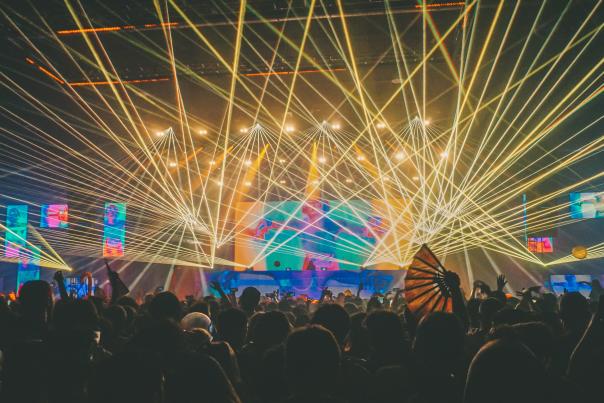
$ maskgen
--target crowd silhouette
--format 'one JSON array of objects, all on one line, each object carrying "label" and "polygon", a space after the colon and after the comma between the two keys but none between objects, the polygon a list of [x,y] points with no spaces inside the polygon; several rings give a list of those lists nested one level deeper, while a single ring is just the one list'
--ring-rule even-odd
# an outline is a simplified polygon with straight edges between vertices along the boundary
[{"label": "crowd silhouette", "polygon": [[[128,402],[211,403],[346,402],[459,403],[496,402],[603,402],[601,383],[604,378],[604,298],[592,293],[589,299],[572,291],[559,297],[533,289],[524,290],[517,298],[504,294],[505,277],[500,277],[494,290],[477,281],[470,299],[456,302],[452,313],[432,312],[419,319],[408,309],[401,290],[395,290],[384,300],[375,296],[366,301],[351,291],[335,295],[325,289],[319,301],[288,295],[263,296],[255,287],[246,288],[238,298],[224,292],[218,283],[211,284],[218,295],[180,301],[171,291],[159,292],[138,302],[129,296],[117,273],[110,273],[112,288],[111,299],[100,292],[83,299],[72,298],[60,289],[61,298],[54,300],[51,284],[40,280],[24,283],[15,302],[0,299],[0,402]],[[448,285],[459,289],[459,278],[447,278]]]}]

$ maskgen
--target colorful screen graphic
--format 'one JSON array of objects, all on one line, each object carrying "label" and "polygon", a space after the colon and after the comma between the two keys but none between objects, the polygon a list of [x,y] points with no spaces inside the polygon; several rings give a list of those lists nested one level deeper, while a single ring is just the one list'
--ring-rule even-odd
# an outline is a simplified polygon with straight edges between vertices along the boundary
[{"label": "colorful screen graphic", "polygon": [[7,229],[5,235],[5,256],[11,258],[17,258],[21,256],[21,251],[25,249],[27,236],[28,210],[28,205],[8,205],[7,210],[6,225]]},{"label": "colorful screen graphic", "polygon": [[583,193],[570,193],[570,214],[572,219],[593,218],[604,218],[604,192],[585,192]]},{"label": "colorful screen graphic", "polygon": [[592,290],[593,282],[599,282],[601,286],[604,282],[604,276],[581,274],[563,274],[559,275],[550,275],[550,289],[557,295],[561,295],[567,292],[578,292],[587,298],[589,297]]},{"label": "colorful screen graphic", "polygon": [[17,290],[19,290],[22,285],[28,281],[39,280],[40,278],[40,250],[32,250],[22,254],[22,256],[19,260],[17,271]]},{"label": "colorful screen graphic", "polygon": [[103,243],[103,257],[120,257],[124,256],[125,242],[126,204],[124,203],[120,203],[106,202],[104,210],[104,220]]},{"label": "colorful screen graphic", "polygon": [[[389,225],[384,217],[384,201],[350,200],[346,202],[314,199],[302,204],[296,201],[287,201],[263,203],[238,203],[237,218],[243,227],[235,241],[235,262],[252,265],[255,270],[345,270],[357,269],[371,258],[373,250],[378,243],[386,244],[392,240],[387,236]],[[390,264],[385,264],[379,269],[396,269]],[[391,201],[389,207],[396,204]]]},{"label": "colorful screen graphic", "polygon": [[527,246],[529,251],[535,253],[553,253],[553,237],[529,237],[528,239]]},{"label": "colorful screen graphic", "polygon": [[64,204],[52,204],[50,205],[42,205],[41,208],[40,218],[41,216],[40,227],[43,228],[68,228],[68,205]]},{"label": "colorful screen graphic", "polygon": [[[75,277],[68,277],[64,279],[66,291],[71,296],[78,299],[84,299],[88,294],[88,280],[79,276]],[[93,277],[92,281],[92,285],[93,291],[97,288],[98,284],[98,279]]]}]

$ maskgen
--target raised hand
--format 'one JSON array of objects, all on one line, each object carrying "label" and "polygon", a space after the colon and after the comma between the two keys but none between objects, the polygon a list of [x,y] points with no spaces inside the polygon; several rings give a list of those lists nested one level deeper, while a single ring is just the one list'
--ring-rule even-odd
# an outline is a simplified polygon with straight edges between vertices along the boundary
[{"label": "raised hand", "polygon": [[504,288],[507,283],[507,281],[505,275],[502,274],[497,276],[497,290],[499,291],[503,291]]},{"label": "raised hand", "polygon": [[64,278],[63,273],[61,270],[56,270],[53,276],[53,279],[59,284],[64,282]]},{"label": "raised hand", "polygon": [[459,289],[460,285],[460,279],[458,275],[454,272],[450,271],[445,271],[444,280],[445,284],[452,290]]}]

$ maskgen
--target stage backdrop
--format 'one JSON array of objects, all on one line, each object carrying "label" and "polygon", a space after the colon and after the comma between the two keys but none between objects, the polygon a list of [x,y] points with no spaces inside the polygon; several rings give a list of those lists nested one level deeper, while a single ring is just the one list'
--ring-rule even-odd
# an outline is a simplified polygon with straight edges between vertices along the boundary
[{"label": "stage backdrop", "polygon": [[400,257],[389,251],[404,251],[407,237],[411,227],[411,218],[407,207],[403,200],[350,200],[345,202],[334,200],[310,200],[304,203],[296,201],[287,201],[260,203],[256,202],[238,202],[236,213],[237,231],[234,259],[239,264],[250,266],[255,270],[318,270],[322,271],[345,270],[358,270],[361,265],[366,265],[374,269],[384,270],[401,269]]}]

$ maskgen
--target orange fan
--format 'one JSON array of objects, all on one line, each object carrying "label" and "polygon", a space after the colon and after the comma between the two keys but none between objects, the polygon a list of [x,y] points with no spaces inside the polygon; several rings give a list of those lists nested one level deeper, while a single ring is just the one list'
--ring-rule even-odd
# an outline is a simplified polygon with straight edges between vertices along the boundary
[{"label": "orange fan", "polygon": [[424,243],[414,257],[405,277],[405,283],[404,294],[408,307],[411,311],[418,319],[431,312],[437,311],[452,312],[452,306],[451,291],[445,281],[445,275],[447,271],[429,248]]}]

